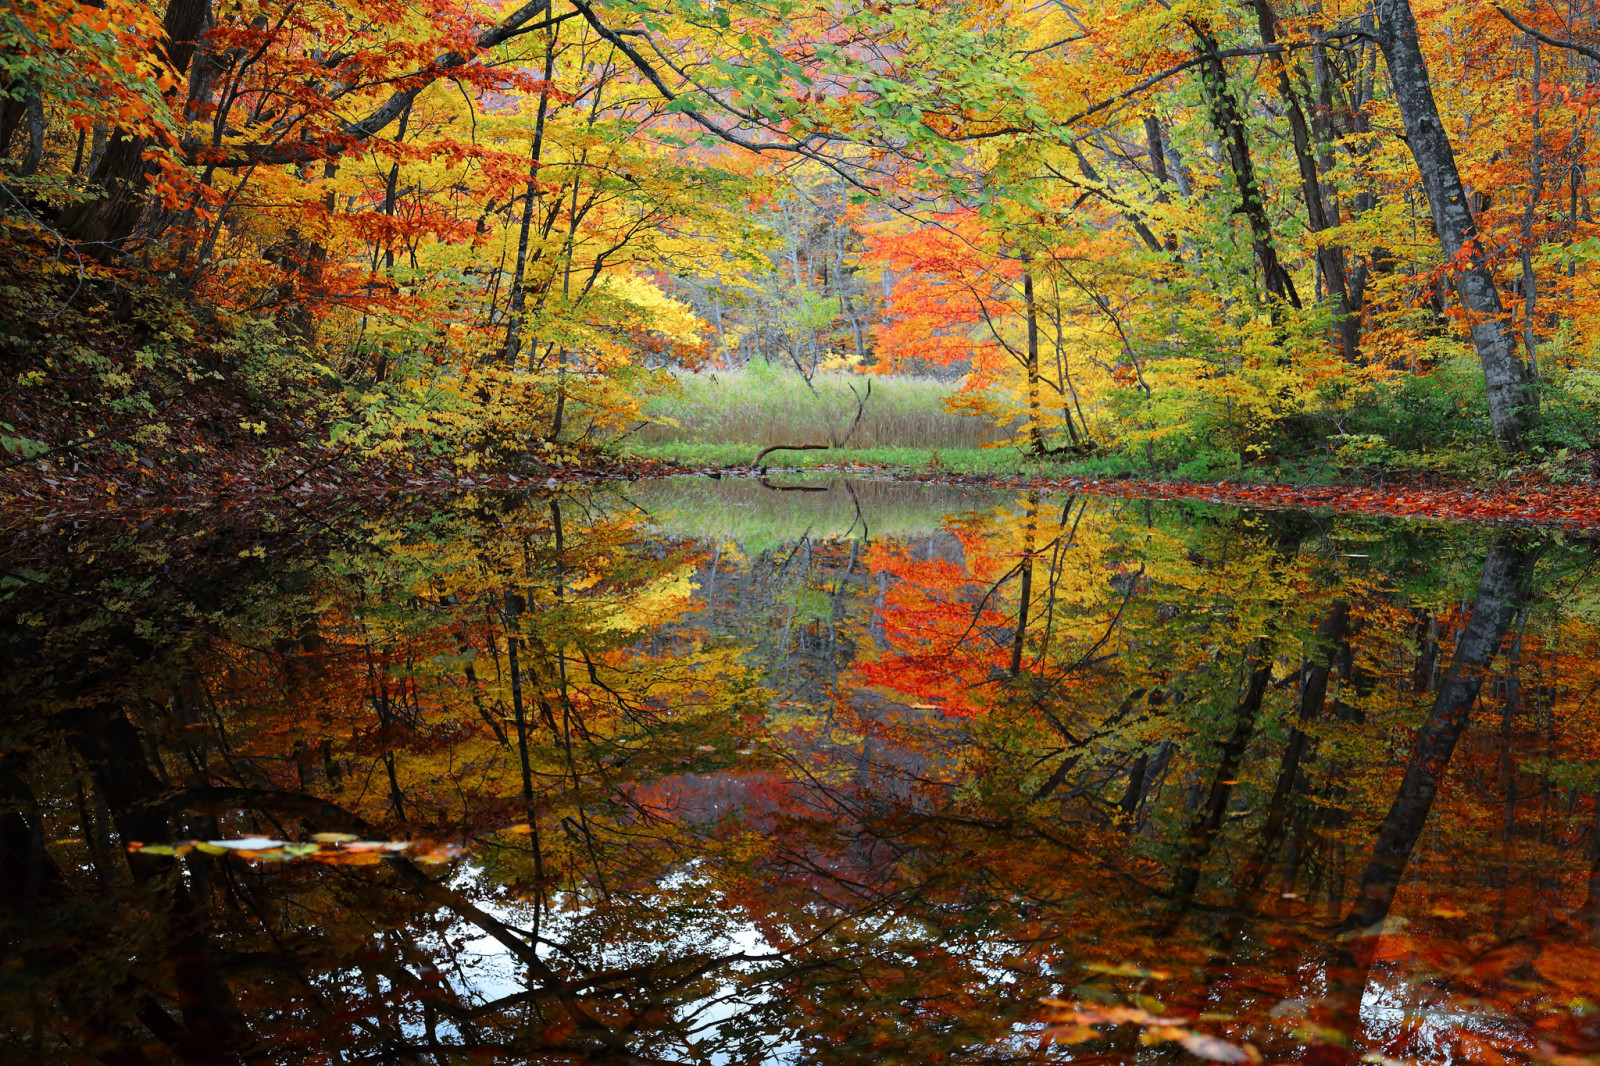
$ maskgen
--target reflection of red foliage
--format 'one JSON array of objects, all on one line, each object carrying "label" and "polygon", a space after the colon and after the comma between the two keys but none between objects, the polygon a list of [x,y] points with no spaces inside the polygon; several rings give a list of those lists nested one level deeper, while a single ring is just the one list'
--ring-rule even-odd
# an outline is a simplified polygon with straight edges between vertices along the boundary
[{"label": "reflection of red foliage", "polygon": [[996,599],[976,583],[974,572],[942,559],[917,560],[907,550],[878,544],[869,551],[865,561],[872,570],[893,575],[899,582],[886,592],[884,605],[876,618],[891,652],[875,661],[858,663],[857,672],[867,684],[897,691],[914,703],[937,706],[950,716],[971,716],[984,705],[983,686],[995,670],[1004,669],[1009,651],[992,636],[997,630],[1010,628],[1014,620],[996,608]]}]

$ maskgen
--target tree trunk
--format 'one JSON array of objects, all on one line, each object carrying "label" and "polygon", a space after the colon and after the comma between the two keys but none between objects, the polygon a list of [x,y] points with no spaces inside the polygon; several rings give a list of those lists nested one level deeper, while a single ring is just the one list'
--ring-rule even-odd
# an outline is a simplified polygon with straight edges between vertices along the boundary
[{"label": "tree trunk", "polygon": [[34,88],[26,100],[24,106],[27,134],[27,145],[22,162],[17,171],[19,177],[31,176],[38,171],[43,161],[45,134],[45,123],[42,98],[38,90]]},{"label": "tree trunk", "polygon": [[1046,449],[1041,422],[1041,392],[1038,329],[1033,276],[1029,267],[1025,266],[1023,276],[1027,331],[1026,360],[1025,367],[1027,378],[1029,412],[1028,417],[1028,451],[1035,457],[1044,455]]},{"label": "tree trunk", "polygon": [[1240,211],[1247,219],[1251,229],[1253,247],[1262,269],[1267,290],[1272,297],[1288,303],[1297,310],[1303,307],[1292,278],[1278,256],[1264,205],[1264,196],[1255,173],[1244,121],[1227,79],[1227,71],[1215,38],[1198,23],[1190,22],[1190,28],[1197,36],[1203,84],[1213,127],[1227,154],[1240,199]]},{"label": "tree trunk", "polygon": [[553,32],[545,45],[544,85],[540,95],[530,153],[530,163],[515,266],[509,297],[509,319],[503,357],[506,365],[514,369],[520,347],[526,297],[524,279],[528,258],[528,248],[535,204],[541,193],[538,184],[538,175],[541,163],[542,145],[549,100],[549,84],[553,71],[556,45]]},{"label": "tree trunk", "polygon": [[[142,155],[150,143],[148,139],[120,127],[113,132],[109,143],[92,170],[89,181],[101,190],[101,196],[75,205],[63,213],[59,229],[69,238],[90,245],[94,254],[104,257],[118,251],[137,226],[144,207],[146,189],[157,168],[145,161]],[[181,77],[187,73],[209,14],[209,0],[170,0],[164,18],[164,58]]]},{"label": "tree trunk", "polygon": [[[1338,225],[1340,220],[1324,200],[1318,163],[1315,155],[1311,129],[1291,80],[1284,55],[1280,53],[1273,57],[1279,95],[1288,114],[1310,231],[1319,234]],[[1359,322],[1350,303],[1344,248],[1317,240],[1316,254],[1330,299],[1339,315],[1338,329],[1342,354],[1347,361],[1354,363],[1359,359]],[[1276,43],[1276,17],[1269,0],[1253,0],[1263,43],[1270,45]]]},{"label": "tree trunk", "polygon": [[1532,259],[1536,223],[1545,187],[1545,180],[1542,162],[1543,147],[1541,123],[1542,57],[1539,41],[1531,42],[1533,57],[1532,91],[1534,99],[1530,190],[1522,221],[1520,258],[1524,299],[1523,318],[1524,345],[1532,378],[1538,378],[1538,345],[1535,322],[1538,300],[1537,284]]},{"label": "tree trunk", "polygon": [[1455,283],[1485,375],[1489,410],[1495,436],[1508,448],[1520,448],[1540,420],[1539,399],[1531,374],[1518,355],[1488,258],[1479,242],[1476,221],[1471,212],[1449,140],[1434,98],[1409,0],[1379,0],[1379,38],[1405,128],[1405,135],[1419,171],[1445,256],[1456,264]]}]

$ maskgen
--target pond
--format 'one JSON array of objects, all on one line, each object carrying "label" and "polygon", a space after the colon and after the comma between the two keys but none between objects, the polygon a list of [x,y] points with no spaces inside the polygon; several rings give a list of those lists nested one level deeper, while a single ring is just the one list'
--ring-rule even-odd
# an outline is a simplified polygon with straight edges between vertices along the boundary
[{"label": "pond", "polygon": [[1542,1062],[1576,1066],[1600,1052],[1599,578],[1589,541],[1547,532],[1030,492],[831,480],[785,484],[728,478],[564,485],[535,493],[318,498],[183,510],[8,515],[0,582],[0,1027],[9,1059],[48,1063],[515,1063]]}]

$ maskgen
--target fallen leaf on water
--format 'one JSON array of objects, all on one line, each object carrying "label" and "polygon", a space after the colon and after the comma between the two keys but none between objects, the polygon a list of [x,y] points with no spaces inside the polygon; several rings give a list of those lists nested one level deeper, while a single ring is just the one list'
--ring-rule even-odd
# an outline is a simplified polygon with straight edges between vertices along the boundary
[{"label": "fallen leaf on water", "polygon": [[1242,1047],[1216,1037],[1203,1034],[1190,1032],[1178,1037],[1177,1042],[1186,1049],[1197,1056],[1211,1061],[1228,1063],[1261,1062],[1260,1053],[1248,1045]]},{"label": "fallen leaf on water", "polygon": [[1083,966],[1088,972],[1116,976],[1123,976],[1157,980],[1164,980],[1170,978],[1170,972],[1162,970],[1142,968],[1129,963],[1110,964],[1096,963],[1087,963]]},{"label": "fallen leaf on water", "polygon": [[247,837],[243,838],[206,842],[216,847],[237,851],[264,851],[277,849],[286,846],[288,842],[259,837]]},{"label": "fallen leaf on water", "polygon": [[362,840],[344,845],[341,850],[350,853],[378,852],[382,851],[395,852],[408,850],[411,846],[410,841],[366,841]]}]

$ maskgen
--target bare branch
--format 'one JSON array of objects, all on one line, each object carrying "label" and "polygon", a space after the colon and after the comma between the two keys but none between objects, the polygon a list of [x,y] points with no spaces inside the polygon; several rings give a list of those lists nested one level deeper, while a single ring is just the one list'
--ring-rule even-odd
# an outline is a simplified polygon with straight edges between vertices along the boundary
[{"label": "bare branch", "polygon": [[1553,38],[1523,23],[1498,3],[1491,3],[1497,12],[1519,30],[1541,42],[1550,46],[1574,51],[1593,60],[1600,61],[1600,50],[1576,43]]},{"label": "bare branch", "polygon": [[401,80],[412,82],[408,87],[395,93],[365,118],[341,124],[337,139],[342,143],[333,151],[314,143],[281,143],[244,150],[242,157],[217,161],[203,159],[205,149],[193,149],[188,154],[190,163],[206,162],[223,169],[254,165],[280,165],[301,163],[337,154],[373,137],[397,120],[432,82],[468,64],[476,53],[499,45],[523,32],[532,20],[549,11],[551,0],[532,0],[474,39],[474,53],[446,52],[427,67]]}]

